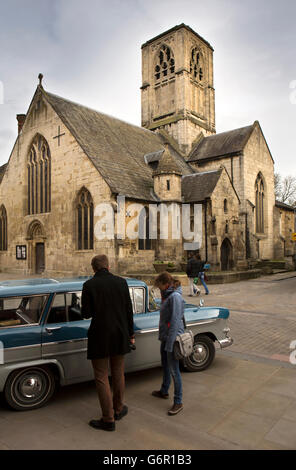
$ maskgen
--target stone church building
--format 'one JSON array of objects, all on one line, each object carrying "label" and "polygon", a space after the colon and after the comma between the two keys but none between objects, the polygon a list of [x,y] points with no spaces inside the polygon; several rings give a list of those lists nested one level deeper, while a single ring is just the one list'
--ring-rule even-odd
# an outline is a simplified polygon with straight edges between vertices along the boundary
[{"label": "stone church building", "polygon": [[[167,260],[177,264],[188,257],[183,238],[175,239],[172,235],[172,216],[169,216],[169,235],[167,239],[160,239],[158,225],[156,239],[149,239],[149,204],[163,204],[180,208],[185,204],[201,204],[202,237],[200,251],[215,270],[244,269],[251,260],[284,257],[289,235],[281,228],[281,239],[277,228],[286,219],[279,214],[285,209],[275,206],[274,185],[274,162],[258,120],[248,126],[217,134],[215,127],[215,95],[213,75],[213,47],[189,27],[181,24],[146,42],[142,47],[142,128],[132,125],[50,93],[42,87],[42,75],[26,115],[17,115],[18,135],[7,164],[0,167],[0,271],[26,274],[43,273],[50,276],[90,273],[90,260],[95,254],[105,253],[110,257],[112,270],[121,273],[152,272],[154,260]],[[98,205],[108,203],[114,209],[114,226],[118,226],[118,195],[125,196],[124,227],[136,216],[140,216],[136,227],[142,235],[132,239],[127,237],[97,238],[95,229],[100,220]],[[143,209],[135,212],[135,203],[142,204]],[[176,223],[181,224],[179,211]]]}]

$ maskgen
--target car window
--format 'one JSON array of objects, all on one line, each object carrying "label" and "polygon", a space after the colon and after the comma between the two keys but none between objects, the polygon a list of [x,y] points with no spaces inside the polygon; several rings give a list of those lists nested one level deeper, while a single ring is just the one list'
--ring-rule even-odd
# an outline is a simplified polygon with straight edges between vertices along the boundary
[{"label": "car window", "polygon": [[0,299],[0,328],[2,327],[23,325],[34,324],[38,324],[46,302],[49,296],[43,295],[38,296],[23,296],[11,298],[4,298]]},{"label": "car window", "polygon": [[81,313],[81,292],[77,292],[73,293],[62,293],[56,294],[52,303],[49,315],[46,323],[60,323],[64,322],[82,320]]},{"label": "car window", "polygon": [[149,289],[149,311],[154,311],[159,310],[159,303],[156,302],[155,297],[155,293],[153,289]]},{"label": "car window", "polygon": [[144,301],[145,299],[144,294],[145,296],[145,290],[142,288],[134,288],[134,313],[143,313],[145,310],[144,305],[145,305]]},{"label": "car window", "polygon": [[130,295],[133,309],[133,313],[135,313],[134,298],[133,292],[133,288],[130,287],[129,290]]}]

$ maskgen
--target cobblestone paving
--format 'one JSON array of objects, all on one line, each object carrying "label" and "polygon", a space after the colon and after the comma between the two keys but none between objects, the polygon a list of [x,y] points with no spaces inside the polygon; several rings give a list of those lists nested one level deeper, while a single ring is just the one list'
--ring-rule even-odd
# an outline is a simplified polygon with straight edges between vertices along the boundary
[{"label": "cobblestone paving", "polygon": [[[206,305],[212,306],[217,305],[229,308],[231,312],[229,324],[234,343],[228,351],[243,353],[288,362],[291,351],[290,344],[296,337],[296,273],[285,273],[232,284],[209,285],[210,293],[209,297],[202,295]],[[190,298],[185,295],[186,299],[198,304],[199,298]],[[186,287],[183,294],[187,294]]]}]

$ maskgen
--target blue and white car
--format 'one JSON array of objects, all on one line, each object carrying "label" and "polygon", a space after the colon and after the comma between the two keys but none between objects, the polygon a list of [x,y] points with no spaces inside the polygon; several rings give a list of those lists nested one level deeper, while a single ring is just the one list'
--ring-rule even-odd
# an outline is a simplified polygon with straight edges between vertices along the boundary
[{"label": "blue and white car", "polygon": [[[16,410],[30,410],[43,406],[52,396],[57,385],[65,385],[93,380],[92,362],[87,360],[87,333],[91,320],[81,318],[81,295],[83,284],[88,278],[83,276],[69,279],[32,279],[0,282],[0,389],[9,405]],[[136,350],[126,356],[126,372],[152,368],[160,365],[160,344],[158,340],[159,300],[154,298],[153,293],[144,282],[134,279],[127,279],[134,310],[134,326],[136,337]],[[223,348],[231,345],[233,341],[229,334],[227,323],[229,315],[229,309],[217,307],[206,307],[186,304],[185,317],[187,325],[194,333],[195,343],[193,354],[182,362],[187,371],[200,371],[209,367],[215,357],[215,341]]]}]

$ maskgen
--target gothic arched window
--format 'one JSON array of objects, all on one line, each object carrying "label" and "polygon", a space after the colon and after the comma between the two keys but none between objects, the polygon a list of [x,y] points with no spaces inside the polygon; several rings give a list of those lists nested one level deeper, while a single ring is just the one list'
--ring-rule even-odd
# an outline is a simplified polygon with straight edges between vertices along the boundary
[{"label": "gothic arched window", "polygon": [[86,188],[82,188],[79,193],[77,198],[76,209],[77,231],[76,229],[77,237],[77,246],[78,250],[88,250],[93,249],[93,242],[94,238],[93,235],[94,231],[93,216],[93,201],[92,197],[90,193]]},{"label": "gothic arched window", "polygon": [[27,169],[28,171],[28,214],[32,214],[50,212],[51,208],[51,158],[49,146],[45,138],[38,134],[35,137],[33,141],[29,152]]},{"label": "gothic arched window", "polygon": [[228,204],[227,199],[224,199],[224,213],[227,213],[228,211]]},{"label": "gothic arched window", "polygon": [[259,233],[264,233],[264,184],[262,175],[259,173],[256,180],[255,187],[255,193],[256,215],[256,232]]},{"label": "gothic arched window", "polygon": [[6,251],[7,249],[7,215],[5,207],[2,205],[0,209],[0,251]]},{"label": "gothic arched window", "polygon": [[165,79],[171,77],[175,72],[175,63],[172,51],[168,46],[165,45],[161,46],[161,47],[157,56],[157,59],[155,67],[155,80],[157,81]]},{"label": "gothic arched window", "polygon": [[190,65],[190,73],[196,81],[202,81],[204,76],[203,63],[201,54],[198,48],[193,48],[191,52]]}]

